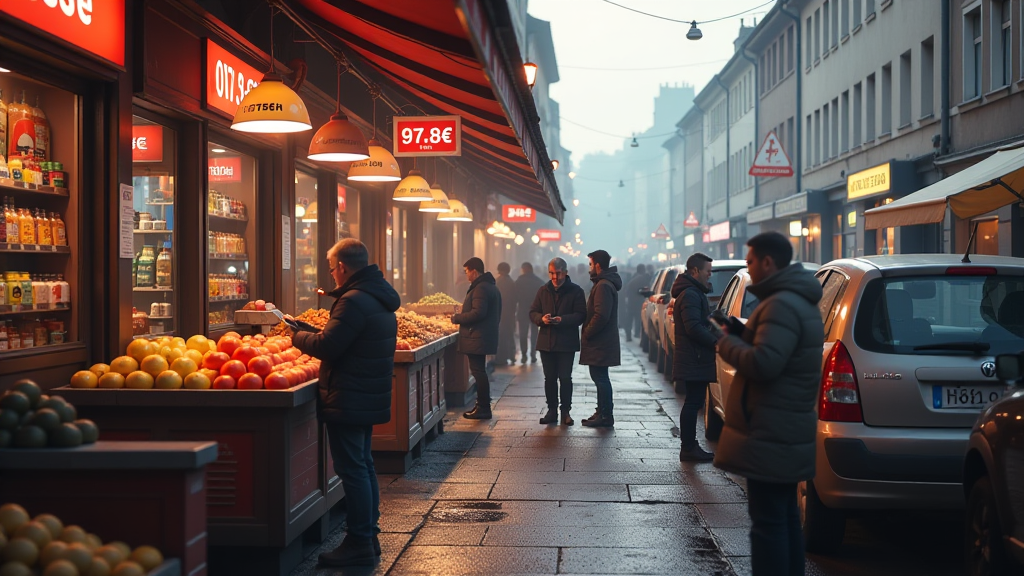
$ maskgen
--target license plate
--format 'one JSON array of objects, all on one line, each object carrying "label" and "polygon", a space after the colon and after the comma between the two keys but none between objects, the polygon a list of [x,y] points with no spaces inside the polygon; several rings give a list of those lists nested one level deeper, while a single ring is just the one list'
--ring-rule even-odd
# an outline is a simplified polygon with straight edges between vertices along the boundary
[{"label": "license plate", "polygon": [[938,409],[965,408],[982,408],[1002,397],[1002,388],[961,386],[933,386],[933,408]]}]

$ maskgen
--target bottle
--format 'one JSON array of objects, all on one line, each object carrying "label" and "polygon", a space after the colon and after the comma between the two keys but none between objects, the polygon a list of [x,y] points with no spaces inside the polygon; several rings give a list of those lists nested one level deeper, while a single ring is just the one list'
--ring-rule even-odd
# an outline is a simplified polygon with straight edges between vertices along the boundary
[{"label": "bottle", "polygon": [[6,221],[7,215],[7,211],[6,207],[8,199],[5,196],[0,204],[0,244],[7,243],[7,226]]},{"label": "bottle", "polygon": [[24,208],[19,211],[20,213],[19,226],[21,242],[24,245],[31,245],[36,244],[36,234],[34,221],[28,209]]},{"label": "bottle", "polygon": [[9,159],[32,157],[35,151],[35,125],[31,109],[25,102],[25,94],[23,90],[20,102],[13,102],[7,106],[8,125],[7,130],[7,150]]},{"label": "bottle", "polygon": [[50,292],[46,283],[38,276],[37,276],[31,280],[34,306],[38,309],[47,309],[51,308],[50,296]]},{"label": "bottle", "polygon": [[[7,179],[11,178],[9,167],[7,163],[3,154],[0,154],[0,179]],[[3,112],[0,112],[0,118],[3,118]]]},{"label": "bottle", "polygon": [[69,307],[71,303],[70,284],[63,279],[63,274],[57,274],[57,283],[59,286],[60,294],[58,302],[62,307]]},{"label": "bottle", "polygon": [[0,352],[9,350],[9,342],[5,324],[4,322],[0,322]]},{"label": "bottle", "polygon": [[59,213],[53,212],[51,215],[51,224],[53,245],[58,246],[67,246],[68,244],[65,224]]},{"label": "bottle", "polygon": [[8,296],[7,300],[9,305],[18,306],[22,303],[22,288],[20,280],[20,276],[18,273],[9,271],[5,274]]},{"label": "bottle", "polygon": [[139,252],[136,252],[132,264],[132,287],[134,288],[138,286],[137,279],[138,269],[138,265],[140,254]]},{"label": "bottle", "polygon": [[6,277],[4,274],[0,274],[0,306],[4,306],[8,305],[7,286]]},{"label": "bottle", "polygon": [[139,261],[137,272],[137,286],[145,288],[153,287],[155,279],[155,260],[154,247],[150,245],[144,245]]},{"label": "bottle", "polygon": [[34,156],[37,161],[41,162],[49,159],[50,145],[50,126],[47,118],[44,112],[39,106],[39,96],[37,95],[34,107],[30,108],[34,125],[35,139],[35,147]]},{"label": "bottle", "polygon": [[165,242],[160,253],[157,258],[156,263],[156,285],[162,287],[172,287],[172,258],[170,242]]},{"label": "bottle", "polygon": [[21,244],[19,226],[19,222],[20,220],[15,210],[13,199],[9,198],[5,212],[5,218],[7,226],[7,242],[10,244]]},{"label": "bottle", "polygon": [[45,210],[37,210],[35,221],[35,225],[37,233],[37,241],[39,245],[49,246],[53,245],[52,228],[51,221],[47,218]]},{"label": "bottle", "polygon": [[32,282],[27,272],[22,272],[20,275],[21,294],[22,292],[21,301],[22,305],[30,309],[34,304]]},{"label": "bottle", "polygon": [[[7,155],[7,136],[8,114],[8,108],[3,99],[3,92],[0,88],[0,156]],[[4,177],[1,170],[0,173],[0,178]]]},{"label": "bottle", "polygon": [[7,163],[11,178],[16,181],[23,181],[23,164],[20,158],[12,156]]}]

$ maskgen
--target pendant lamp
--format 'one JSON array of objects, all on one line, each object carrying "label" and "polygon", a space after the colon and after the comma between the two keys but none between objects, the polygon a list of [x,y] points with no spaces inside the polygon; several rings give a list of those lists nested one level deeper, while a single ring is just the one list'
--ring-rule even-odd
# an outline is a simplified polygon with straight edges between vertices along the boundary
[{"label": "pendant lamp", "polygon": [[271,39],[270,70],[258,85],[252,88],[237,107],[231,129],[242,132],[255,133],[294,133],[312,129],[307,109],[300,96],[283,82],[283,78],[274,71],[275,62],[273,44],[273,22],[274,8],[271,8]]},{"label": "pendant lamp", "polygon": [[406,177],[400,182],[395,190],[393,197],[393,201],[412,202],[420,202],[431,201],[433,197],[430,190],[430,186],[417,169],[411,169]]},{"label": "pendant lamp", "polygon": [[439,184],[435,183],[429,187],[433,200],[421,202],[419,208],[420,212],[442,213],[450,211],[450,204],[446,194],[444,193]]},{"label": "pendant lamp", "polygon": [[347,116],[341,111],[340,104],[341,76],[342,72],[340,61],[338,64],[336,110],[330,121],[320,128],[314,136],[311,142],[307,158],[311,160],[333,162],[350,162],[368,159],[370,155],[366,140],[359,128],[348,120]]},{"label": "pendant lamp", "polygon": [[465,222],[471,222],[473,218],[467,207],[459,200],[452,198],[449,201],[449,210],[438,215],[437,220],[440,221]]},{"label": "pendant lamp", "polygon": [[380,88],[374,84],[370,84],[369,89],[373,102],[373,135],[368,143],[369,158],[355,162],[350,166],[347,177],[349,181],[370,182],[397,182],[402,179],[398,163],[395,158],[376,138],[376,101],[380,96]]}]

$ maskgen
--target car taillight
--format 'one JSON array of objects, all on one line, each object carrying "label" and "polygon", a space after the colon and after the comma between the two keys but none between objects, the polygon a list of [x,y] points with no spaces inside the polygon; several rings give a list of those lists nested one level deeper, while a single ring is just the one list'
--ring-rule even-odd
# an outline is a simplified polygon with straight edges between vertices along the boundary
[{"label": "car taillight", "polygon": [[863,422],[863,417],[859,397],[858,385],[854,365],[846,347],[840,340],[833,347],[825,363],[822,373],[821,390],[818,409],[819,419],[823,421],[852,422]]},{"label": "car taillight", "polygon": [[945,272],[946,275],[964,276],[993,276],[997,274],[997,270],[992,267],[981,267],[959,266],[948,267]]}]

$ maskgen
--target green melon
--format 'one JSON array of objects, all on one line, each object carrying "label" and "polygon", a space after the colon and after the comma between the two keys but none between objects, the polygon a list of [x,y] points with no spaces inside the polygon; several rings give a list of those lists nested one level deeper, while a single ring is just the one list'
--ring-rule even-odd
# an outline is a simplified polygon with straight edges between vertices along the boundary
[{"label": "green melon", "polygon": [[36,426],[29,425],[21,427],[15,434],[14,441],[14,446],[20,448],[44,448],[47,444],[47,434],[43,429]]},{"label": "green melon", "polygon": [[11,389],[17,391],[19,391],[28,396],[33,406],[36,406],[40,401],[42,394],[42,390],[34,381],[27,379],[21,379],[14,383]]},{"label": "green melon", "polygon": [[20,414],[13,410],[7,409],[2,409],[0,412],[0,430],[7,430],[12,431],[17,428],[20,421]]},{"label": "green melon", "polygon": [[91,444],[97,442],[99,433],[98,428],[91,420],[85,419],[79,419],[74,422],[74,425],[81,431],[83,438],[83,444]]},{"label": "green melon", "polygon": [[31,425],[38,426],[48,433],[51,433],[61,425],[62,419],[61,415],[55,410],[48,408],[42,408],[35,412],[30,422]]},{"label": "green melon", "polygon": [[14,410],[19,414],[23,414],[27,412],[31,409],[31,401],[28,396],[21,392],[17,391],[7,391],[0,399],[0,408]]},{"label": "green melon", "polygon": [[83,442],[83,434],[74,424],[68,423],[63,423],[49,436],[49,445],[56,447],[75,447],[80,446]]}]

